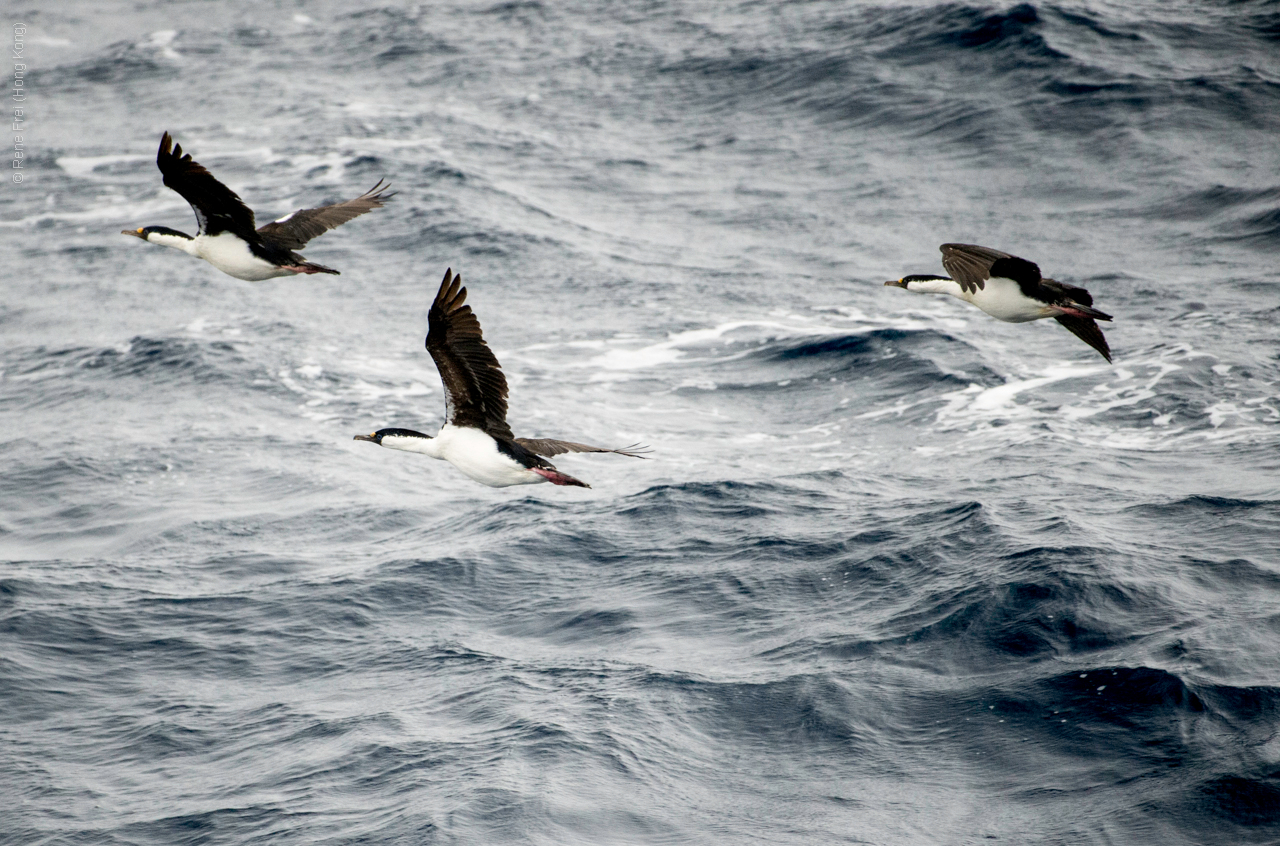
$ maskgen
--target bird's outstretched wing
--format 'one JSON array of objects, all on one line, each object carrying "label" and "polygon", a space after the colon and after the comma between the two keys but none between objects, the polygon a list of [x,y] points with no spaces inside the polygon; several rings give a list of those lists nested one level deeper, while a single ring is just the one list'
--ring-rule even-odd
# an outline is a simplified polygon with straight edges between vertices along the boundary
[{"label": "bird's outstretched wing", "polygon": [[942,264],[950,276],[959,283],[965,292],[972,293],[984,289],[986,280],[994,276],[1015,280],[1024,292],[1029,294],[1040,283],[1041,275],[1038,266],[1034,263],[991,248],[967,244],[943,244],[940,248],[943,255]]},{"label": "bird's outstretched wing", "polygon": [[266,224],[258,229],[259,234],[266,240],[285,249],[292,250],[301,249],[312,239],[358,216],[380,207],[397,192],[386,193],[389,186],[380,182],[363,195],[350,200],[326,206],[298,210],[275,221]]},{"label": "bird's outstretched wing", "polygon": [[650,449],[640,444],[636,444],[623,448],[613,449],[551,439],[538,439],[516,438],[515,442],[525,449],[538,455],[549,457],[564,453],[611,453],[639,458],[646,458]]},{"label": "bird's outstretched wing", "polygon": [[164,132],[157,154],[157,165],[163,176],[163,183],[188,201],[196,215],[200,234],[213,236],[223,232],[230,232],[249,241],[256,241],[254,214],[236,193],[217,180],[208,170],[193,160],[189,153],[184,155],[180,145],[174,144],[169,132]]},{"label": "bird's outstretched wing", "polygon": [[429,313],[429,329],[425,344],[441,375],[446,401],[446,421],[454,425],[479,428],[496,438],[515,440],[506,420],[508,387],[497,360],[483,338],[480,325],[470,306],[464,304],[467,292],[458,276],[447,270]]},{"label": "bird's outstretched wing", "polygon": [[1110,364],[1112,360],[1108,343],[1094,319],[1072,315],[1061,315],[1054,318],[1061,324],[1078,337],[1101,354]]}]

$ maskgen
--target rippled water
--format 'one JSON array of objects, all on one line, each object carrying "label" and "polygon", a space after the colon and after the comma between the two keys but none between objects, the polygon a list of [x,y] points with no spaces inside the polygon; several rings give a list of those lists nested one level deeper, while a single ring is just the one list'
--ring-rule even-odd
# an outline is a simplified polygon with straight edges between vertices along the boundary
[{"label": "rippled water", "polygon": [[[0,843],[407,843],[1280,843],[1280,151],[1280,9],[1274,2],[1086,2],[989,6],[925,3],[516,3],[400,6],[78,3],[23,11],[30,71],[25,180],[0,194],[0,423]],[[443,464],[351,441],[380,426],[436,427],[443,407],[438,377],[422,346],[428,302],[447,266],[459,272],[509,380],[515,433],[655,447],[653,460],[568,455],[555,463],[594,487],[485,489]],[[311,243],[305,255],[343,274],[244,284],[186,256],[118,235],[122,228],[195,225],[185,201],[161,185],[153,154],[165,129],[266,218],[358,194],[384,176],[401,192],[389,205]],[[1052,321],[1004,325],[957,301],[882,287],[884,279],[940,271],[938,243],[983,243],[1038,261],[1047,275],[1088,288],[1106,313],[1114,367]]]}]

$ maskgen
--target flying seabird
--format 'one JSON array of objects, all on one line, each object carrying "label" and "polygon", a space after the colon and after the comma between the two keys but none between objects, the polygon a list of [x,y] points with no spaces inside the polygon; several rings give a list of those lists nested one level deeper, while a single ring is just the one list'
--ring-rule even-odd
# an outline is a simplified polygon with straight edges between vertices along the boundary
[{"label": "flying seabird", "polygon": [[1018,323],[1052,317],[1111,362],[1108,343],[1095,320],[1111,321],[1112,317],[1092,307],[1092,297],[1087,290],[1041,277],[1039,268],[1035,263],[986,247],[964,244],[943,244],[940,248],[943,255],[942,262],[950,277],[927,275],[909,275],[883,284],[917,292],[949,294],[972,304],[999,320]]},{"label": "flying seabird", "polygon": [[150,226],[121,232],[157,244],[174,248],[203,259],[225,273],[245,281],[260,281],[275,277],[317,273],[339,274],[337,270],[307,261],[296,252],[317,236],[375,208],[380,208],[394,193],[388,194],[382,180],[369,191],[356,198],[328,206],[297,210],[255,230],[255,216],[238,195],[220,182],[173,141],[169,133],[164,132],[157,155],[157,164],[163,176],[163,183],[189,202],[197,218],[199,233],[194,237],[166,227]]},{"label": "flying seabird", "polygon": [[479,321],[465,301],[467,292],[458,277],[447,270],[428,316],[429,331],[424,342],[441,376],[445,396],[446,420],[436,437],[409,429],[387,428],[354,439],[446,460],[475,481],[493,487],[550,482],[556,485],[591,487],[584,482],[560,472],[541,457],[566,453],[614,453],[643,459],[647,448],[637,445],[617,450],[551,439],[515,438],[506,420],[508,388],[499,363],[482,336]]}]

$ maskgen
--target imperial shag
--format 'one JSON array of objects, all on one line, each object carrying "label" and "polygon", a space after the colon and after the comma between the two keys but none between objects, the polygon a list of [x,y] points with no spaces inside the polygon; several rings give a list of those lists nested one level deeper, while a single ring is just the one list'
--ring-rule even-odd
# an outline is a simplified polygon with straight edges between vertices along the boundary
[{"label": "imperial shag", "polygon": [[295,251],[303,248],[311,239],[381,205],[395,193],[388,193],[381,180],[371,190],[356,198],[332,205],[296,211],[255,229],[255,216],[238,195],[220,182],[173,141],[169,133],[164,132],[156,159],[165,185],[174,190],[190,203],[198,221],[198,232],[194,237],[166,227],[150,226],[121,232],[157,244],[174,248],[203,259],[225,273],[245,281],[260,281],[275,277],[317,273],[339,274],[337,270],[307,261]]},{"label": "imperial shag", "polygon": [[612,453],[641,458],[648,449],[637,445],[621,449],[611,449],[552,439],[515,438],[506,420],[508,388],[499,363],[482,336],[480,325],[470,306],[464,304],[467,291],[449,269],[445,275],[428,316],[429,331],[424,342],[441,376],[445,396],[446,420],[436,437],[408,429],[388,428],[354,438],[389,448],[419,453],[448,461],[473,480],[494,487],[550,482],[556,485],[591,486],[559,471],[541,457],[566,453]]},{"label": "imperial shag", "polygon": [[1052,317],[1111,362],[1111,355],[1107,341],[1095,320],[1111,321],[1112,317],[1092,307],[1092,297],[1087,290],[1041,277],[1039,268],[1035,263],[986,247],[964,244],[944,244],[940,248],[943,255],[942,262],[950,277],[927,275],[910,275],[884,283],[916,292],[949,294],[972,304],[999,320],[1017,323]]}]

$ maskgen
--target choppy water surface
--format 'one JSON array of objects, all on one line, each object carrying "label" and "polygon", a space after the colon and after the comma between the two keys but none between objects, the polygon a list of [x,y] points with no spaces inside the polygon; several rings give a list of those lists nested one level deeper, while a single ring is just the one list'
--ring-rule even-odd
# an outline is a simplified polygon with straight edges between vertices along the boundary
[{"label": "choppy water surface", "polygon": [[[5,296],[0,301],[0,711],[0,841],[17,844],[468,843],[1280,843],[1280,72],[1280,9],[1273,2],[1063,2],[1059,4],[476,3],[405,6],[69,3],[26,11],[31,122],[27,179],[0,194]],[[655,446],[653,461],[585,455],[557,461],[594,488],[484,489],[440,463],[351,441],[383,425],[434,429],[443,407],[438,379],[422,347],[429,298],[447,266],[459,271],[510,381],[516,434]],[[165,129],[265,217],[356,195],[384,176],[401,192],[390,205],[314,242],[305,253],[343,275],[242,283],[188,257],[118,235],[122,227],[194,225],[186,202],[161,186],[153,151]],[[1038,261],[1048,275],[1087,287],[1109,314],[1113,367],[1053,322],[1004,325],[957,301],[882,287],[905,272],[936,273],[942,241],[985,243]]]}]

